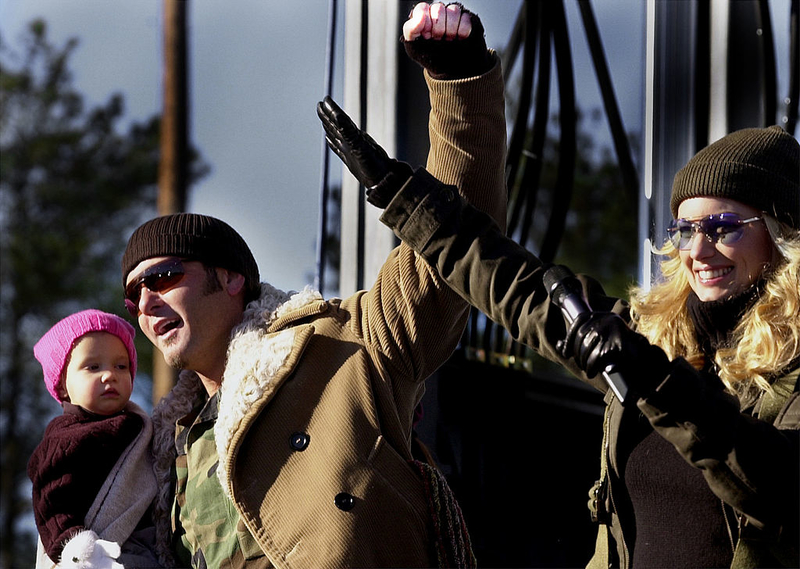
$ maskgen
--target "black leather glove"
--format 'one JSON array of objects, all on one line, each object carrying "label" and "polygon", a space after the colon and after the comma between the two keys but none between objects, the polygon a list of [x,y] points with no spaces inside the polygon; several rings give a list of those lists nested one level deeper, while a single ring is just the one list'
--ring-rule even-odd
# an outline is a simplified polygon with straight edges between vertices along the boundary
[{"label": "black leather glove", "polygon": [[622,375],[629,388],[639,396],[645,396],[652,392],[669,374],[670,361],[662,349],[653,345],[642,335],[630,329],[626,322],[618,314],[607,312],[591,312],[578,316],[569,328],[566,338],[559,346],[563,357],[572,357],[580,368],[585,371],[588,377],[593,377],[605,370],[609,364],[613,364],[617,372]]},{"label": "black leather glove", "polygon": [[420,37],[410,41],[401,38],[408,56],[428,71],[431,76],[437,79],[457,79],[481,75],[491,69],[494,62],[488,50],[484,36],[485,30],[478,16],[462,8],[462,13],[467,13],[471,16],[472,30],[468,37],[461,40],[425,39]]},{"label": "black leather glove", "polygon": [[317,112],[325,130],[327,144],[339,157],[358,181],[366,188],[367,200],[377,207],[385,208],[394,196],[413,174],[412,168],[406,163],[390,158],[381,146],[377,144],[371,136],[357,127],[350,118],[331,98],[326,96],[317,106]]}]

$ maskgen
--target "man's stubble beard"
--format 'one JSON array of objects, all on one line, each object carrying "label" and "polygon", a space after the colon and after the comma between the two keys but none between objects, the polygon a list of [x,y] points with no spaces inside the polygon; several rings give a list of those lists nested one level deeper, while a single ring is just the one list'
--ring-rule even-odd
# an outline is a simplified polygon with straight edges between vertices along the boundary
[{"label": "man's stubble beard", "polygon": [[[187,363],[179,353],[177,354],[167,355],[164,350],[160,350],[164,359],[168,366],[174,369],[181,370],[186,369]],[[171,338],[164,343],[164,347],[166,348],[178,341],[175,338]]]},{"label": "man's stubble beard", "polygon": [[180,371],[186,369],[188,365],[186,361],[182,357],[180,354],[175,354],[166,359],[166,363],[171,367]]}]

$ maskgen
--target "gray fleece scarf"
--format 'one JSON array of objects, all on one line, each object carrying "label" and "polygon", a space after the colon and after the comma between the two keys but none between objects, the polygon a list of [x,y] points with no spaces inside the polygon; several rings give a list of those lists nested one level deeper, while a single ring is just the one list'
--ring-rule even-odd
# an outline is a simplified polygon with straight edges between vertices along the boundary
[{"label": "gray fleece scarf", "polygon": [[[149,451],[154,428],[147,413],[130,400],[125,407],[127,411],[138,415],[143,421],[142,430],[122,454],[109,474],[86,515],[84,522],[86,528],[97,533],[100,539],[111,541],[121,545],[129,539],[156,496],[157,488],[152,457]],[[36,569],[52,568],[55,564],[48,558],[39,539],[37,550]]]}]

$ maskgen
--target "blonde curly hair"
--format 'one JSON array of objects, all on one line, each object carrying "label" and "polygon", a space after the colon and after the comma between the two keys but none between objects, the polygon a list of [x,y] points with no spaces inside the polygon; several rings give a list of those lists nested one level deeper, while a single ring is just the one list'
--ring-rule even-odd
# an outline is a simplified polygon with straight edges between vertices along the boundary
[{"label": "blonde curly hair", "polygon": [[[770,389],[771,382],[789,367],[800,360],[800,252],[800,231],[765,214],[764,219],[780,259],[769,271],[763,293],[743,316],[733,332],[731,347],[719,349],[713,359],[719,376],[729,390],[743,401],[750,401],[761,393]],[[631,289],[631,314],[635,328],[653,343],[661,347],[671,359],[682,357],[699,369],[706,363],[696,339],[686,302],[692,290],[685,272],[681,270],[679,252],[668,239],[663,247],[654,252],[666,258],[660,264],[661,278],[649,291],[637,286]]]}]

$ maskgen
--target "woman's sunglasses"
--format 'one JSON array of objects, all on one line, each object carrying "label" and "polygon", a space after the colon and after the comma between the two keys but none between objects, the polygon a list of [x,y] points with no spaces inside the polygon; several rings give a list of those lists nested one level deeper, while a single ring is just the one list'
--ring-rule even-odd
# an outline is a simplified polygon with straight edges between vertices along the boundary
[{"label": "woman's sunglasses", "polygon": [[142,286],[153,292],[164,292],[174,287],[183,279],[185,272],[182,260],[178,259],[174,259],[158,265],[148,268],[135,280],[128,284],[125,288],[125,304],[126,308],[133,318],[138,318],[140,313],[139,308]]},{"label": "woman's sunglasses", "polygon": [[721,213],[694,220],[682,219],[673,220],[667,229],[668,236],[672,243],[677,249],[684,250],[690,249],[695,234],[699,232],[703,234],[709,242],[730,245],[738,241],[742,236],[745,225],[763,219],[759,216],[743,219],[736,213]]}]

